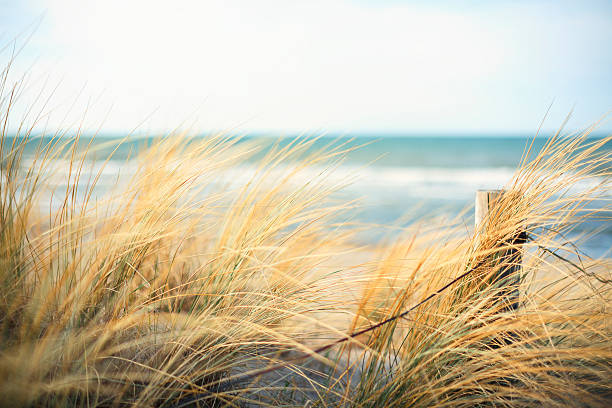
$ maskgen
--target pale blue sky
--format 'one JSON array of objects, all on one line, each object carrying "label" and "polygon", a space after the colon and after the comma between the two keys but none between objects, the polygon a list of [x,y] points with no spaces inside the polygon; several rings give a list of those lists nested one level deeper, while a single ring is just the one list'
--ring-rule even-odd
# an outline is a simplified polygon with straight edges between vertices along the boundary
[{"label": "pale blue sky", "polygon": [[[139,127],[145,131],[162,131],[185,123],[195,130],[226,129],[246,131],[305,132],[468,132],[534,133],[550,102],[555,101],[545,128],[554,129],[573,107],[574,113],[569,127],[573,129],[588,125],[612,109],[612,6],[606,1],[346,1],[315,0],[300,2],[282,0],[168,1],[143,0],[92,2],[72,0],[46,0],[14,1],[0,0],[0,40],[4,45],[43,15],[42,21],[13,69],[16,74],[33,65],[29,82],[33,85],[21,100],[25,104],[33,99],[44,78],[51,90],[60,80],[47,124],[50,128],[76,123],[89,102],[85,125],[91,129],[101,124],[104,131],[117,132]],[[612,131],[610,120],[601,129]],[[6,49],[1,55],[4,63],[8,54]]]}]

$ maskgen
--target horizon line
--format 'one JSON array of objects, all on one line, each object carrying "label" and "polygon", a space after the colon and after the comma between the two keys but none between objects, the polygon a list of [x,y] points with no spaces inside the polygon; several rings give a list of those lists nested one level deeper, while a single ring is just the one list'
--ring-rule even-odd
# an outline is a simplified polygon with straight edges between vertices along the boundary
[{"label": "horizon line", "polygon": [[[144,138],[152,138],[170,136],[174,134],[185,133],[192,137],[207,137],[213,135],[226,135],[232,137],[294,138],[299,137],[311,138],[315,137],[328,138],[418,138],[428,137],[435,138],[451,138],[455,137],[472,138],[548,138],[554,136],[559,130],[547,130],[533,131],[436,131],[357,131],[352,132],[344,131],[324,131],[320,130],[306,131],[265,131],[261,130],[251,131],[227,131],[212,130],[193,132],[179,130],[162,132],[132,131],[114,131],[80,132],[80,137],[121,138],[125,137]],[[595,130],[589,133],[588,137],[594,137],[601,138],[612,135],[612,131]],[[52,132],[42,134],[42,132],[34,132],[29,136],[34,138],[47,137],[52,137],[58,133]],[[581,134],[586,130],[575,130],[566,132],[560,132],[561,137],[573,136]],[[7,132],[6,136],[11,137],[19,136],[14,132]],[[66,137],[75,137],[67,135],[78,132],[61,132]]]}]

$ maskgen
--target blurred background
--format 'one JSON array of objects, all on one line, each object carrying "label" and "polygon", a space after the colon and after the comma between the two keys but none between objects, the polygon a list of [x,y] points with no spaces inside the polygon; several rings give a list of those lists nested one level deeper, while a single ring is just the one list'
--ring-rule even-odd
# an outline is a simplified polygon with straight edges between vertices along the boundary
[{"label": "blurred background", "polygon": [[[248,1],[144,0],[91,2],[71,0],[0,0],[1,55],[5,63],[12,59],[12,79],[25,79],[8,128],[16,133],[22,118],[38,114],[31,106],[44,106],[44,114],[35,127],[40,134],[79,127],[85,135],[98,134],[101,138],[120,137],[128,133],[142,137],[156,136],[180,127],[200,136],[219,131],[252,137],[287,137],[325,134],[329,137],[356,137],[355,145],[374,142],[352,154],[340,170],[361,175],[344,193],[362,199],[361,222],[394,223],[409,211],[411,220],[438,212],[456,214],[472,202],[476,188],[500,188],[509,180],[531,136],[550,136],[572,112],[564,133],[579,131],[600,120],[612,107],[612,3],[608,1],[429,1],[374,0]],[[591,250],[600,254],[612,247],[612,226],[597,226],[605,240],[593,241]],[[612,121],[604,119],[592,134],[598,138],[612,131]],[[123,168],[118,159],[108,170]],[[536,148],[545,142],[538,138]]]}]

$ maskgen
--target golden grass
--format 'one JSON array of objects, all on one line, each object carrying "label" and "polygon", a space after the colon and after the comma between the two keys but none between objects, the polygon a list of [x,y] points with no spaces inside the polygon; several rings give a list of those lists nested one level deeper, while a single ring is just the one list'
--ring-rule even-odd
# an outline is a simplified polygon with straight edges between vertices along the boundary
[{"label": "golden grass", "polygon": [[[340,164],[347,147],[333,143],[312,153],[316,140],[302,139],[269,149],[252,175],[241,172],[240,163],[258,148],[222,135],[197,140],[179,134],[159,139],[128,161],[135,170],[99,198],[97,187],[104,170],[94,167],[95,147],[61,135],[35,140],[24,123],[17,138],[9,138],[3,125],[0,148],[0,406],[247,406],[251,405],[322,406],[608,406],[612,399],[612,351],[610,309],[610,261],[579,258],[579,249],[566,243],[565,234],[580,222],[595,217],[609,220],[610,156],[603,147],[610,139],[587,139],[590,130],[569,138],[554,137],[532,160],[525,160],[480,231],[465,232],[458,220],[430,220],[380,248],[362,248],[351,243],[352,227],[341,219],[350,219],[355,203],[336,202],[333,195],[347,180],[330,184],[327,174]],[[16,87],[10,88],[4,70],[0,98],[4,124],[9,121]],[[502,280],[494,278],[518,260],[503,255],[512,248],[523,252],[521,273]],[[520,282],[519,308],[508,307],[508,285]],[[529,241],[516,241],[516,231],[526,231]],[[25,150],[38,143],[35,153],[25,157]],[[312,166],[327,169],[313,177]]]},{"label": "golden grass", "polygon": [[[531,161],[520,168],[481,230],[471,236],[452,240],[457,235],[449,228],[423,236],[415,235],[402,242],[394,243],[380,264],[359,308],[361,316],[376,322],[396,315],[467,271],[467,276],[407,316],[372,332],[366,340],[363,372],[357,383],[358,394],[351,403],[360,406],[470,406],[477,405],[522,406],[608,406],[611,397],[612,361],[610,306],[610,263],[603,260],[586,262],[576,258],[577,249],[563,242],[565,233],[587,217],[610,217],[608,203],[597,203],[609,190],[609,153],[602,153],[602,146],[611,139],[588,141],[586,132],[578,137],[554,139]],[[490,279],[512,265],[513,258],[500,258],[499,253],[514,248],[523,251],[522,271],[502,281]],[[520,283],[520,306],[515,310],[507,304],[507,287],[518,279]],[[599,183],[580,191],[571,187],[597,174]],[[525,243],[516,243],[516,231],[527,231],[530,239]]]}]

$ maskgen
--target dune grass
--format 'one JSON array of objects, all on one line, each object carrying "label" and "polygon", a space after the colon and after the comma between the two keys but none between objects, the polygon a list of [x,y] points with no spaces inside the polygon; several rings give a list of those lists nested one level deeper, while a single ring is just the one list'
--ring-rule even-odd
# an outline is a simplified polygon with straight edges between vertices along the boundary
[{"label": "dune grass", "polygon": [[[609,218],[609,204],[604,197],[609,191],[609,153],[601,153],[602,147],[610,139],[589,141],[585,133],[577,137],[552,139],[533,161],[524,163],[480,230],[468,237],[457,239],[449,228],[424,236],[415,235],[392,246],[381,263],[360,307],[360,317],[375,321],[392,317],[458,276],[468,275],[409,315],[371,333],[364,342],[367,346],[361,360],[363,373],[356,383],[357,393],[350,405],[359,406],[608,406],[611,397],[612,361],[610,306],[610,262],[582,259],[578,248],[565,241],[565,234],[588,217]],[[501,280],[491,279],[509,269],[517,259],[498,255],[514,247],[523,252],[522,269]],[[508,305],[508,287],[519,281],[520,297],[516,310]],[[575,186],[596,174],[600,181],[579,191]],[[527,231],[528,240],[517,244],[516,231]]]},{"label": "dune grass", "polygon": [[[60,197],[56,206],[51,199],[49,215],[37,213],[37,194],[44,195],[55,140],[41,147],[36,160],[23,172],[19,160],[25,141],[19,141],[3,156],[2,225],[2,325],[1,394],[12,404],[90,405],[122,403],[156,404],[183,399],[190,393],[206,394],[205,399],[218,399],[204,385],[228,373],[234,365],[262,357],[256,350],[294,348],[307,333],[296,333],[288,320],[315,307],[326,294],[317,290],[317,265],[342,243],[344,232],[330,230],[331,218],[346,206],[321,205],[330,191],[316,179],[299,186],[291,185],[303,166],[315,159],[276,172],[273,184],[267,177],[277,165],[307,148],[312,141],[269,152],[264,166],[231,195],[223,192],[219,169],[233,164],[249,152],[232,148],[230,140],[219,138],[187,142],[177,137],[157,142],[136,160],[141,164],[127,182],[103,202],[91,200],[96,175],[90,184],[81,180],[87,153],[81,158],[71,149],[62,185],[50,197]],[[333,159],[335,152],[329,152],[315,160]],[[216,191],[202,192],[214,182]]]},{"label": "dune grass", "polygon": [[[352,239],[355,203],[338,201],[334,194],[350,179],[329,177],[349,148],[334,142],[313,152],[318,140],[306,138],[268,149],[251,172],[240,166],[259,146],[221,135],[200,139],[174,133],[144,147],[124,163],[125,174],[109,186],[100,186],[105,174],[97,146],[60,133],[36,139],[24,122],[17,136],[9,136],[3,125],[0,146],[0,389],[1,406],[305,406],[608,406],[612,400],[612,322],[610,312],[611,261],[586,258],[565,235],[588,218],[609,221],[610,158],[604,146],[610,139],[588,139],[590,130],[570,137],[553,137],[541,152],[526,152],[525,159],[487,219],[478,229],[467,231],[459,220],[427,220],[377,248],[357,246]],[[0,98],[4,124],[9,123],[15,88],[9,86],[5,69]],[[505,255],[511,248],[522,251],[521,268],[499,280],[519,259]],[[518,307],[508,307],[508,285],[518,285]],[[516,240],[517,231],[525,232],[527,240]]]}]

